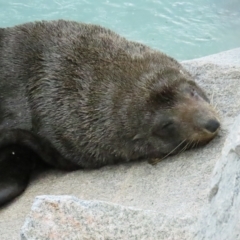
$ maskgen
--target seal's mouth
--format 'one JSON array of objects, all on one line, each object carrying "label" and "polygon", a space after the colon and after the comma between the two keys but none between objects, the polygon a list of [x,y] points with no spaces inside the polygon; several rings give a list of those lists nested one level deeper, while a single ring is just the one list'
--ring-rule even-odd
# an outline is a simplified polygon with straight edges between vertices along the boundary
[{"label": "seal's mouth", "polygon": [[181,141],[168,153],[160,158],[156,157],[158,158],[149,159],[149,163],[153,165],[154,165],[168,157],[174,155],[179,154],[187,150],[200,147],[205,145],[209,143],[217,134],[220,128],[220,124],[218,120],[212,119],[207,122],[205,127],[199,132],[194,135],[191,139],[186,139],[182,141]]},{"label": "seal's mouth", "polygon": [[208,120],[208,121],[201,125],[201,127],[189,137],[188,141],[190,142],[191,141],[197,143],[197,145],[205,145],[215,137],[219,131],[220,127],[220,123],[218,119],[217,118],[213,119],[214,118]]}]

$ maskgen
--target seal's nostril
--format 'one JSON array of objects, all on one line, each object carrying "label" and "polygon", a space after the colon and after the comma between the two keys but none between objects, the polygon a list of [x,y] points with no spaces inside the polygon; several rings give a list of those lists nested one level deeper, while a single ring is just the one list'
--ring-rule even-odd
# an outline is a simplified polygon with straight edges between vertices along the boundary
[{"label": "seal's nostril", "polygon": [[204,127],[205,127],[206,130],[212,133],[215,133],[218,129],[220,127],[220,123],[216,120],[212,119],[210,120],[206,123]]}]

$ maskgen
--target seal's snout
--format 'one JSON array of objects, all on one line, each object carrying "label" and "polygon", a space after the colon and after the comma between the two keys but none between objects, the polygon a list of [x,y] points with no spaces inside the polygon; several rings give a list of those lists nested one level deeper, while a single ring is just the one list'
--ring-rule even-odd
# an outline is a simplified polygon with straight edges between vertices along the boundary
[{"label": "seal's snout", "polygon": [[214,108],[208,103],[200,98],[196,100],[189,98],[184,103],[180,103],[177,107],[177,111],[178,115],[178,119],[180,119],[180,124],[183,124],[182,127],[180,125],[179,129],[183,129],[182,132],[182,138],[186,138],[190,141],[204,144],[208,142],[216,136],[221,126],[218,115]]},{"label": "seal's snout", "polygon": [[219,130],[220,125],[219,121],[215,119],[210,119],[204,126],[205,130],[206,130],[211,133],[213,133],[217,132],[218,128]]}]

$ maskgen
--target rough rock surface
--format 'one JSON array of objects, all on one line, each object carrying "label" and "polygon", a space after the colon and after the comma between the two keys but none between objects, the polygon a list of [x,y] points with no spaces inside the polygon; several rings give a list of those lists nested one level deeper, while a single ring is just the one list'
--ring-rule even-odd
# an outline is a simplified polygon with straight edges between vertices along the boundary
[{"label": "rough rock surface", "polygon": [[83,201],[70,196],[40,196],[35,199],[31,213],[26,220],[22,229],[21,240],[48,239],[54,240],[65,239],[92,239],[96,240],[109,239],[113,239],[120,240],[124,239],[133,240],[137,239],[141,240],[172,239],[193,239],[192,225],[196,222],[191,219],[184,218],[180,219],[174,218],[170,218],[162,214],[146,210],[140,210],[119,205],[96,201]]},{"label": "rough rock surface", "polygon": [[240,114],[235,122],[225,143],[222,153],[222,158],[217,163],[214,170],[209,197],[209,203],[205,210],[199,226],[198,239],[211,240],[219,239],[222,240],[240,240],[240,168]]},{"label": "rough rock surface", "polygon": [[214,169],[209,196],[209,203],[204,207],[203,214],[199,214],[199,219],[196,225],[197,218],[184,218],[170,217],[158,212],[136,209],[131,208],[109,203],[96,201],[83,201],[70,196],[41,196],[36,198],[29,216],[28,216],[22,229],[22,240],[45,239],[93,239],[97,240],[104,239],[159,239],[163,240],[167,239],[200,240],[236,240],[240,239],[240,136],[240,114],[231,128],[223,147],[221,159],[218,160]]},{"label": "rough rock surface", "polygon": [[183,65],[195,76],[196,80],[203,88],[207,90],[208,95],[213,98],[213,103],[216,104],[223,122],[221,131],[218,137],[205,147],[185,152],[177,156],[171,157],[161,162],[154,167],[145,162],[125,164],[113,166],[108,166],[98,170],[87,171],[83,170],[70,173],[62,172],[55,170],[36,175],[25,193],[12,203],[0,210],[0,232],[1,240],[18,239],[20,229],[35,197],[38,195],[73,195],[81,199],[88,200],[98,200],[112,202],[126,206],[130,206],[146,210],[150,210],[160,212],[166,216],[180,218],[184,217],[193,219],[198,216],[207,200],[209,189],[209,183],[212,171],[217,160],[221,158],[221,151],[227,132],[233,121],[240,111],[240,93],[239,89],[240,79],[240,48],[199,59],[183,62]]}]

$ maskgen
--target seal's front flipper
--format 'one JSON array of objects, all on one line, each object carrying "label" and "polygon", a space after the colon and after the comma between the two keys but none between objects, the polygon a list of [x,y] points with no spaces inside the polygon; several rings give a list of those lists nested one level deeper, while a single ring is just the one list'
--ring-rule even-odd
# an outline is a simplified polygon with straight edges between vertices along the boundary
[{"label": "seal's front flipper", "polygon": [[16,145],[10,145],[0,149],[0,206],[8,202],[13,199],[19,195],[25,190],[27,186],[33,169],[36,163],[37,158],[38,158],[36,154],[31,150],[25,147]]},{"label": "seal's front flipper", "polygon": [[21,129],[5,129],[0,131],[0,206],[9,201],[13,199],[24,191],[28,184],[30,176],[35,165],[35,164],[39,165],[39,162],[43,162],[47,165],[53,166],[65,170],[74,170],[79,169],[79,166],[63,157],[48,140],[41,137],[29,131]]},{"label": "seal's front flipper", "polygon": [[36,134],[30,131],[21,129],[3,129],[5,130],[0,130],[0,151],[1,153],[1,149],[7,147],[11,145],[18,146],[28,149],[35,153],[41,160],[50,165],[63,170],[67,170],[69,171],[76,170],[80,168],[77,164],[77,163],[72,162],[63,157],[60,153],[51,143],[51,142]]}]

